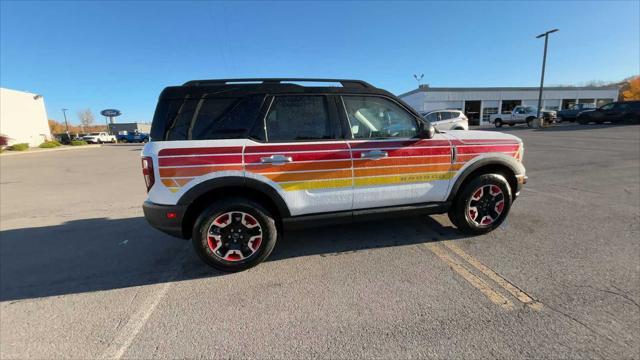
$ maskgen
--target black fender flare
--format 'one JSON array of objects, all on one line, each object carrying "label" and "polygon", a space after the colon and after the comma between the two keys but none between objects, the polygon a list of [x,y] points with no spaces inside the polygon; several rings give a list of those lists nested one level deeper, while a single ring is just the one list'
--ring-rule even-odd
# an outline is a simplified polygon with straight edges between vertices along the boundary
[{"label": "black fender flare", "polygon": [[274,203],[282,217],[290,217],[290,212],[286,203],[274,188],[264,183],[257,180],[240,176],[226,176],[207,180],[200,183],[191,188],[186,193],[182,195],[177,204],[178,205],[188,206],[202,196],[214,190],[234,187],[235,188],[242,187],[257,191],[265,195]]},{"label": "black fender flare", "polygon": [[[505,159],[495,157],[497,158],[487,158],[478,160],[465,169],[464,168],[463,173],[459,175],[455,182],[452,186],[446,201],[453,201],[463,183],[467,180],[469,176],[477,170],[483,167],[488,166],[502,166],[507,168],[511,170],[515,176],[519,175],[522,172],[512,162]],[[515,188],[511,190],[516,192]]]}]

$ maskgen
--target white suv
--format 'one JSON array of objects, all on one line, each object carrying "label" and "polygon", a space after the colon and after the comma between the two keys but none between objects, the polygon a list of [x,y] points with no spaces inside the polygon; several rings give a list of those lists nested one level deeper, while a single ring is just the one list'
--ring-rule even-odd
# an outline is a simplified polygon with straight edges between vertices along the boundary
[{"label": "white suv", "polygon": [[[151,129],[150,140],[142,150],[142,164],[148,195],[143,207],[146,219],[155,227],[170,234],[191,239],[196,252],[208,264],[224,271],[238,271],[255,265],[268,257],[285,228],[305,224],[328,226],[366,216],[383,221],[394,215],[448,213],[452,223],[464,233],[475,235],[492,231],[504,221],[526,178],[522,162],[523,142],[515,136],[491,131],[457,131],[439,132],[416,112],[392,94],[360,80],[320,79],[222,79],[189,81],[182,86],[167,87],[160,96]],[[343,86],[303,86],[295,83],[335,83]]]},{"label": "white suv", "polygon": [[439,130],[468,130],[468,120],[466,116],[461,111],[457,110],[437,110],[429,112],[421,112],[419,113]]}]

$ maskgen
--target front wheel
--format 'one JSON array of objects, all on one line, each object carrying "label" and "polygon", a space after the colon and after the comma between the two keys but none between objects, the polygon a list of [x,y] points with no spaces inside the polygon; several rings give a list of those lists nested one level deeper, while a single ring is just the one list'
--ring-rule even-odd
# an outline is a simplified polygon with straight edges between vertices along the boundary
[{"label": "front wheel", "polygon": [[212,204],[209,208],[205,209],[196,221],[193,230],[192,243],[196,252],[205,263],[219,270],[230,272],[245,270],[258,264],[266,259],[270,254],[275,246],[278,235],[275,221],[272,215],[261,205],[251,200],[243,198],[228,198]]},{"label": "front wheel", "polygon": [[504,176],[497,174],[483,174],[473,179],[464,186],[456,197],[448,214],[451,221],[459,230],[466,234],[475,235],[487,233],[493,230],[503,222],[510,210],[512,199],[510,186]]}]

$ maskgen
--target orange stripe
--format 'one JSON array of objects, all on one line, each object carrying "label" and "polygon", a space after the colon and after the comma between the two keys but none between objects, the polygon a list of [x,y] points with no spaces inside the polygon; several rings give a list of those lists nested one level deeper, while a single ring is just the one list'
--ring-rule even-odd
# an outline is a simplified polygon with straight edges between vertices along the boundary
[{"label": "orange stripe", "polygon": [[361,167],[387,166],[408,165],[423,165],[427,164],[450,163],[452,157],[448,155],[441,156],[426,157],[418,158],[414,157],[394,158],[386,158],[375,160],[354,160],[354,167],[358,168]]},{"label": "orange stripe", "polygon": [[169,187],[173,187],[177,186],[176,183],[174,183],[173,179],[161,179],[162,183],[166,186]]},{"label": "orange stripe", "polygon": [[223,165],[221,166],[203,166],[199,167],[177,168],[160,168],[159,171],[161,177],[175,177],[194,176],[198,176],[213,172],[219,171],[230,170],[243,170],[241,165]]},{"label": "orange stripe", "polygon": [[293,173],[266,174],[264,176],[276,182],[297,181],[314,180],[327,179],[350,178],[352,174],[351,170],[339,170],[337,171],[321,171],[315,172]]},{"label": "orange stripe", "polygon": [[405,167],[387,167],[381,168],[359,169],[355,169],[355,176],[358,177],[370,176],[389,175],[393,175],[411,173],[436,172],[450,171],[452,166],[450,165],[429,165],[425,166]]},{"label": "orange stripe", "polygon": [[340,169],[351,168],[351,160],[341,161],[313,162],[309,163],[289,163],[281,165],[255,164],[246,164],[246,170],[257,173],[277,172],[292,171],[322,170]]},{"label": "orange stripe", "polygon": [[174,180],[179,186],[183,186],[187,183],[193,179],[194,178],[184,178],[180,179],[174,179]]},{"label": "orange stripe", "polygon": [[[456,160],[458,162],[466,162],[471,160],[483,154],[458,154]],[[504,155],[511,156],[517,158],[517,153],[515,154],[506,154]]]}]

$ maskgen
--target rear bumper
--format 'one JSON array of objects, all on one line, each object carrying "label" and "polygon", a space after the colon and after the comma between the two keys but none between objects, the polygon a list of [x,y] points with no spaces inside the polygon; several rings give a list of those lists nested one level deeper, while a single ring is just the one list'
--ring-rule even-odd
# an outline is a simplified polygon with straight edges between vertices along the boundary
[{"label": "rear bumper", "polygon": [[182,225],[182,221],[187,208],[186,206],[174,205],[162,205],[153,203],[149,201],[145,201],[143,204],[143,208],[144,216],[151,226],[163,232],[176,237],[185,238]]}]

